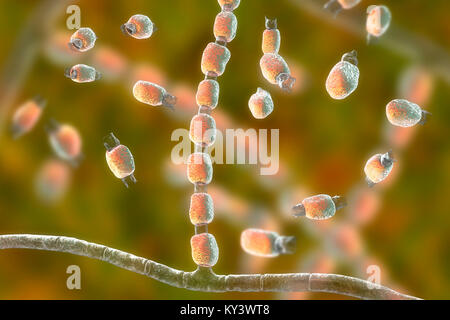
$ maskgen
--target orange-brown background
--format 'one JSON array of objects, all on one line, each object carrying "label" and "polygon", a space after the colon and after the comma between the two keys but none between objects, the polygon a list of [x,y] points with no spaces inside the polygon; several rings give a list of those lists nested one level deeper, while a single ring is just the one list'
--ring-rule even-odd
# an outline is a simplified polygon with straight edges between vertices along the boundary
[{"label": "orange-brown background", "polygon": [[[382,145],[385,124],[384,105],[397,96],[398,79],[402,71],[414,61],[380,41],[367,47],[363,36],[340,27],[338,23],[310,14],[294,1],[243,0],[237,11],[238,29],[236,38],[229,46],[232,56],[225,73],[220,79],[221,91],[218,109],[227,114],[236,128],[280,128],[280,152],[284,180],[268,176],[261,178],[251,166],[215,165],[212,185],[220,186],[244,201],[239,207],[245,217],[238,217],[239,210],[232,206],[217,216],[208,229],[216,236],[220,249],[220,259],[214,270],[219,273],[312,271],[298,266],[312,252],[326,253],[328,249],[320,237],[313,237],[298,224],[312,224],[304,220],[290,219],[279,207],[280,194],[298,186],[305,187],[307,195],[321,193],[346,195],[363,180],[362,171],[365,160]],[[0,134],[0,234],[21,233],[67,235],[125,250],[183,270],[193,270],[189,241],[194,230],[189,221],[187,211],[192,185],[173,185],[167,178],[166,166],[173,146],[170,136],[173,129],[189,127],[189,117],[176,117],[169,111],[140,104],[131,95],[132,82],[123,78],[86,84],[76,84],[63,77],[64,65],[56,63],[44,53],[46,45],[42,45],[20,85],[11,108],[3,119],[8,127],[14,108],[37,92],[48,100],[43,119],[30,134],[14,142],[5,128]],[[439,75],[434,75],[433,94],[424,108],[433,113],[431,120],[418,130],[399,158],[399,176],[382,192],[380,208],[372,222],[357,229],[366,254],[380,260],[383,283],[423,298],[450,299],[450,211],[449,86]],[[81,8],[81,24],[92,28],[99,38],[93,51],[106,44],[126,58],[128,68],[138,63],[150,63],[166,78],[165,83],[171,88],[180,83],[194,90],[201,79],[200,60],[203,47],[213,39],[212,26],[219,7],[215,0],[125,1],[75,1]],[[0,251],[0,299],[151,299],[286,298],[276,294],[203,293],[177,289],[99,261],[65,254],[22,250]],[[63,200],[51,205],[45,204],[35,196],[33,183],[37,170],[52,153],[43,126],[50,117],[76,126],[82,135],[85,158],[79,168],[73,170],[71,184]],[[448,59],[450,45],[449,4],[447,0],[400,0],[384,2],[392,11],[394,26],[440,46]],[[301,71],[301,90],[288,95],[265,82],[260,74],[259,65],[264,16],[277,17],[282,40],[280,53]],[[250,259],[239,247],[239,234],[244,228],[263,225],[257,215],[270,216],[266,225],[278,228],[281,233],[299,237],[297,254],[272,259],[261,265],[262,258]],[[359,88],[346,101],[334,101],[325,93],[324,82],[330,69],[347,50],[358,49],[361,75]],[[39,2],[2,0],[0,4],[0,66],[7,62],[18,37]],[[128,190],[109,172],[104,157],[103,136],[111,131],[132,150],[135,158],[137,184]],[[130,39],[120,32],[120,25],[136,12],[148,15],[159,29],[149,40]],[[266,119],[260,122],[252,118],[247,105],[248,98],[259,86],[271,91],[276,110]],[[82,273],[82,290],[66,289],[66,267],[73,264],[80,265]],[[336,262],[335,272],[359,276],[354,270],[362,270],[360,262],[346,257]],[[366,7],[374,1],[363,0],[355,9],[340,16],[346,19],[363,19]],[[65,29],[66,13],[64,7],[49,30],[49,36]],[[318,294],[306,298],[343,298],[339,296]],[[344,221],[347,215],[344,209],[334,219]]]}]

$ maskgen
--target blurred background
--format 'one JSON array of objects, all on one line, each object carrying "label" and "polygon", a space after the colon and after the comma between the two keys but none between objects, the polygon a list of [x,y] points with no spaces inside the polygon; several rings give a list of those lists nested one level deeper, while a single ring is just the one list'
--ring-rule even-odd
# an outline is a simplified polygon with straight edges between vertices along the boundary
[{"label": "blurred background", "polygon": [[[393,16],[391,27],[383,37],[367,46],[364,25],[366,8],[375,2],[364,0],[351,10],[340,13],[336,19],[322,8],[324,0],[243,0],[235,12],[238,19],[238,36],[230,43],[231,59],[220,80],[220,104],[213,112],[218,128],[253,128],[280,129],[280,170],[276,176],[261,176],[256,165],[215,165],[213,181],[208,189],[215,202],[216,216],[209,229],[219,243],[220,257],[214,271],[219,274],[243,273],[326,272],[343,274],[368,279],[367,266],[377,265],[381,272],[381,283],[401,292],[427,299],[450,299],[450,208],[447,197],[450,190],[450,107],[450,24],[448,18],[450,3],[446,0],[407,0],[385,1]],[[203,77],[200,68],[201,51],[213,39],[212,26],[220,8],[216,0],[128,1],[25,1],[1,0],[0,5],[0,69],[0,234],[26,233],[70,236],[124,250],[185,271],[194,270],[189,239],[195,233],[187,215],[193,186],[187,182],[184,166],[171,163],[170,154],[176,142],[171,141],[171,132],[178,128],[188,128],[191,116],[196,113],[195,89]],[[0,251],[0,299],[348,299],[342,296],[323,294],[227,293],[203,293],[178,289],[96,260],[61,253],[20,250]],[[265,81],[260,73],[261,42],[265,16],[276,17],[281,35],[281,55],[286,59],[297,82],[292,93],[288,94]],[[269,259],[250,256],[240,248],[240,233],[250,226],[298,237],[298,247],[295,254]],[[344,101],[332,100],[326,92],[324,82],[330,70],[343,53],[357,49],[361,75],[358,89]],[[50,118],[75,126],[81,135],[84,158],[77,168],[57,160],[49,144],[45,126]],[[331,220],[320,222],[291,218],[289,209],[304,198],[318,193],[345,195],[350,203]],[[137,184],[128,189],[107,168],[102,138],[112,131],[132,152],[135,159]],[[433,114],[427,125],[399,131],[386,123],[385,104],[395,98],[406,98]],[[66,28],[66,8],[72,3],[81,7],[81,26],[92,27],[98,38],[95,48],[83,54],[74,54],[66,46],[73,31]],[[33,130],[18,139],[12,139],[10,129],[14,110],[37,94],[48,100],[42,116]],[[132,95],[132,86],[136,80],[148,80],[162,85],[179,99],[175,111],[140,104]],[[392,149],[398,161],[391,175],[385,182],[370,189],[364,184],[363,167],[370,155]],[[120,26],[136,13],[148,15],[159,29],[149,40],[136,40],[121,33]],[[275,111],[265,120],[254,120],[248,108],[248,99],[259,86],[270,92],[275,104]],[[79,85],[64,77],[64,69],[77,63],[92,65],[103,73],[103,80]],[[81,290],[68,290],[66,269],[70,264],[81,267]]]}]

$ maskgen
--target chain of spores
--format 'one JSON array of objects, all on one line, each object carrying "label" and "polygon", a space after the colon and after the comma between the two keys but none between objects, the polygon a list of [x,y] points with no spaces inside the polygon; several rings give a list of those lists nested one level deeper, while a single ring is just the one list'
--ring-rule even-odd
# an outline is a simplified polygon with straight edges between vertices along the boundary
[{"label": "chain of spores", "polygon": [[[207,184],[199,183],[194,183],[194,193],[207,193]],[[196,143],[193,140],[194,146],[194,152],[196,153],[198,152],[208,154],[208,146]],[[208,224],[204,224],[202,225],[195,225],[195,235],[205,233],[209,235],[208,230]],[[200,114],[206,114],[211,116],[211,112],[213,108],[202,105],[198,103],[198,111],[197,115]],[[233,12],[237,8],[231,8],[231,5],[224,5],[221,12]],[[215,43],[226,47],[228,43],[232,41],[232,39],[228,41],[223,41],[216,38]],[[219,75],[212,76],[207,73],[204,78],[204,80],[217,80]],[[203,266],[199,265],[199,268],[205,268],[211,270],[211,266]],[[195,261],[194,257],[193,255],[194,263]],[[214,127],[214,132],[216,129]]]}]

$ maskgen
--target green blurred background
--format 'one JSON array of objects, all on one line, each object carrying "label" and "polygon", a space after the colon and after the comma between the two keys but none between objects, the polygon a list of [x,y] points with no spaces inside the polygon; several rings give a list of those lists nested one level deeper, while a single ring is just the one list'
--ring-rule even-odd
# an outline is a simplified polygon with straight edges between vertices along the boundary
[{"label": "green blurred background", "polygon": [[[319,270],[367,278],[366,263],[375,260],[381,269],[381,282],[402,292],[428,299],[450,299],[450,179],[449,102],[450,3],[446,0],[407,0],[385,1],[391,10],[394,22],[383,38],[367,46],[364,29],[365,9],[374,2],[365,0],[349,12],[341,12],[336,19],[321,9],[324,1],[280,0],[243,0],[235,13],[238,19],[238,34],[229,46],[232,56],[225,73],[219,80],[221,88],[219,107],[213,112],[224,128],[280,128],[280,173],[275,176],[260,176],[256,167],[248,165],[215,165],[211,192],[216,202],[216,218],[208,228],[218,241],[221,256],[213,271],[220,273],[314,272],[314,255],[325,256],[329,266]],[[215,0],[127,1],[27,1],[1,0],[0,5],[0,66],[2,70],[0,93],[2,131],[0,135],[0,234],[25,233],[72,236],[127,251],[182,270],[193,271],[189,240],[195,231],[188,218],[188,206],[193,187],[188,184],[182,166],[170,165],[171,133],[178,128],[187,128],[196,108],[193,98],[197,84],[203,77],[200,68],[202,49],[213,39],[212,26],[220,8]],[[175,288],[96,260],[66,254],[21,250],[0,251],[0,299],[231,299],[344,298],[336,295],[283,295],[267,293],[202,293]],[[289,217],[289,207],[307,196],[319,193],[349,195],[356,190],[364,190],[362,169],[366,160],[374,153],[387,151],[385,104],[399,95],[401,76],[411,65],[422,65],[432,84],[423,107],[434,115],[425,126],[417,128],[406,146],[396,148],[399,169],[386,185],[374,187],[379,207],[367,223],[359,223],[351,204],[327,223],[317,223]],[[44,202],[35,194],[35,176],[45,161],[53,156],[44,127],[50,117],[75,126],[83,138],[84,159],[80,166],[72,169],[69,186],[60,201]],[[264,16],[276,17],[282,37],[280,54],[285,57],[298,81],[293,93],[287,94],[266,82],[259,71]],[[271,259],[253,258],[243,252],[239,243],[240,232],[247,227],[262,227],[298,237],[297,253]],[[325,92],[324,83],[328,72],[344,52],[357,49],[361,76],[358,89],[345,101],[334,101]],[[137,184],[128,189],[113,176],[106,165],[102,138],[111,131],[132,151],[135,158]],[[143,77],[156,79],[179,98],[180,105],[174,112],[141,104],[131,94],[133,82],[139,78],[138,66],[146,68]],[[72,32],[66,29],[66,6],[77,3],[81,9],[81,26],[90,26],[98,36],[96,47],[84,55],[70,55],[64,47]],[[8,131],[15,108],[37,93],[49,101],[42,118],[33,131],[14,141]],[[108,74],[108,66],[104,71],[104,80],[88,84],[77,84],[64,77],[64,68],[80,62],[101,68],[101,48],[107,48],[123,63],[116,73]],[[136,13],[148,15],[159,29],[150,39],[141,41],[124,36],[118,27]],[[258,86],[270,91],[276,108],[267,119],[260,121],[252,118],[246,103]],[[67,290],[68,265],[80,265],[82,275],[81,290]],[[342,246],[334,235],[343,228],[343,238],[348,239]],[[111,61],[111,71],[120,64]],[[62,34],[62,44],[54,39]]]}]

